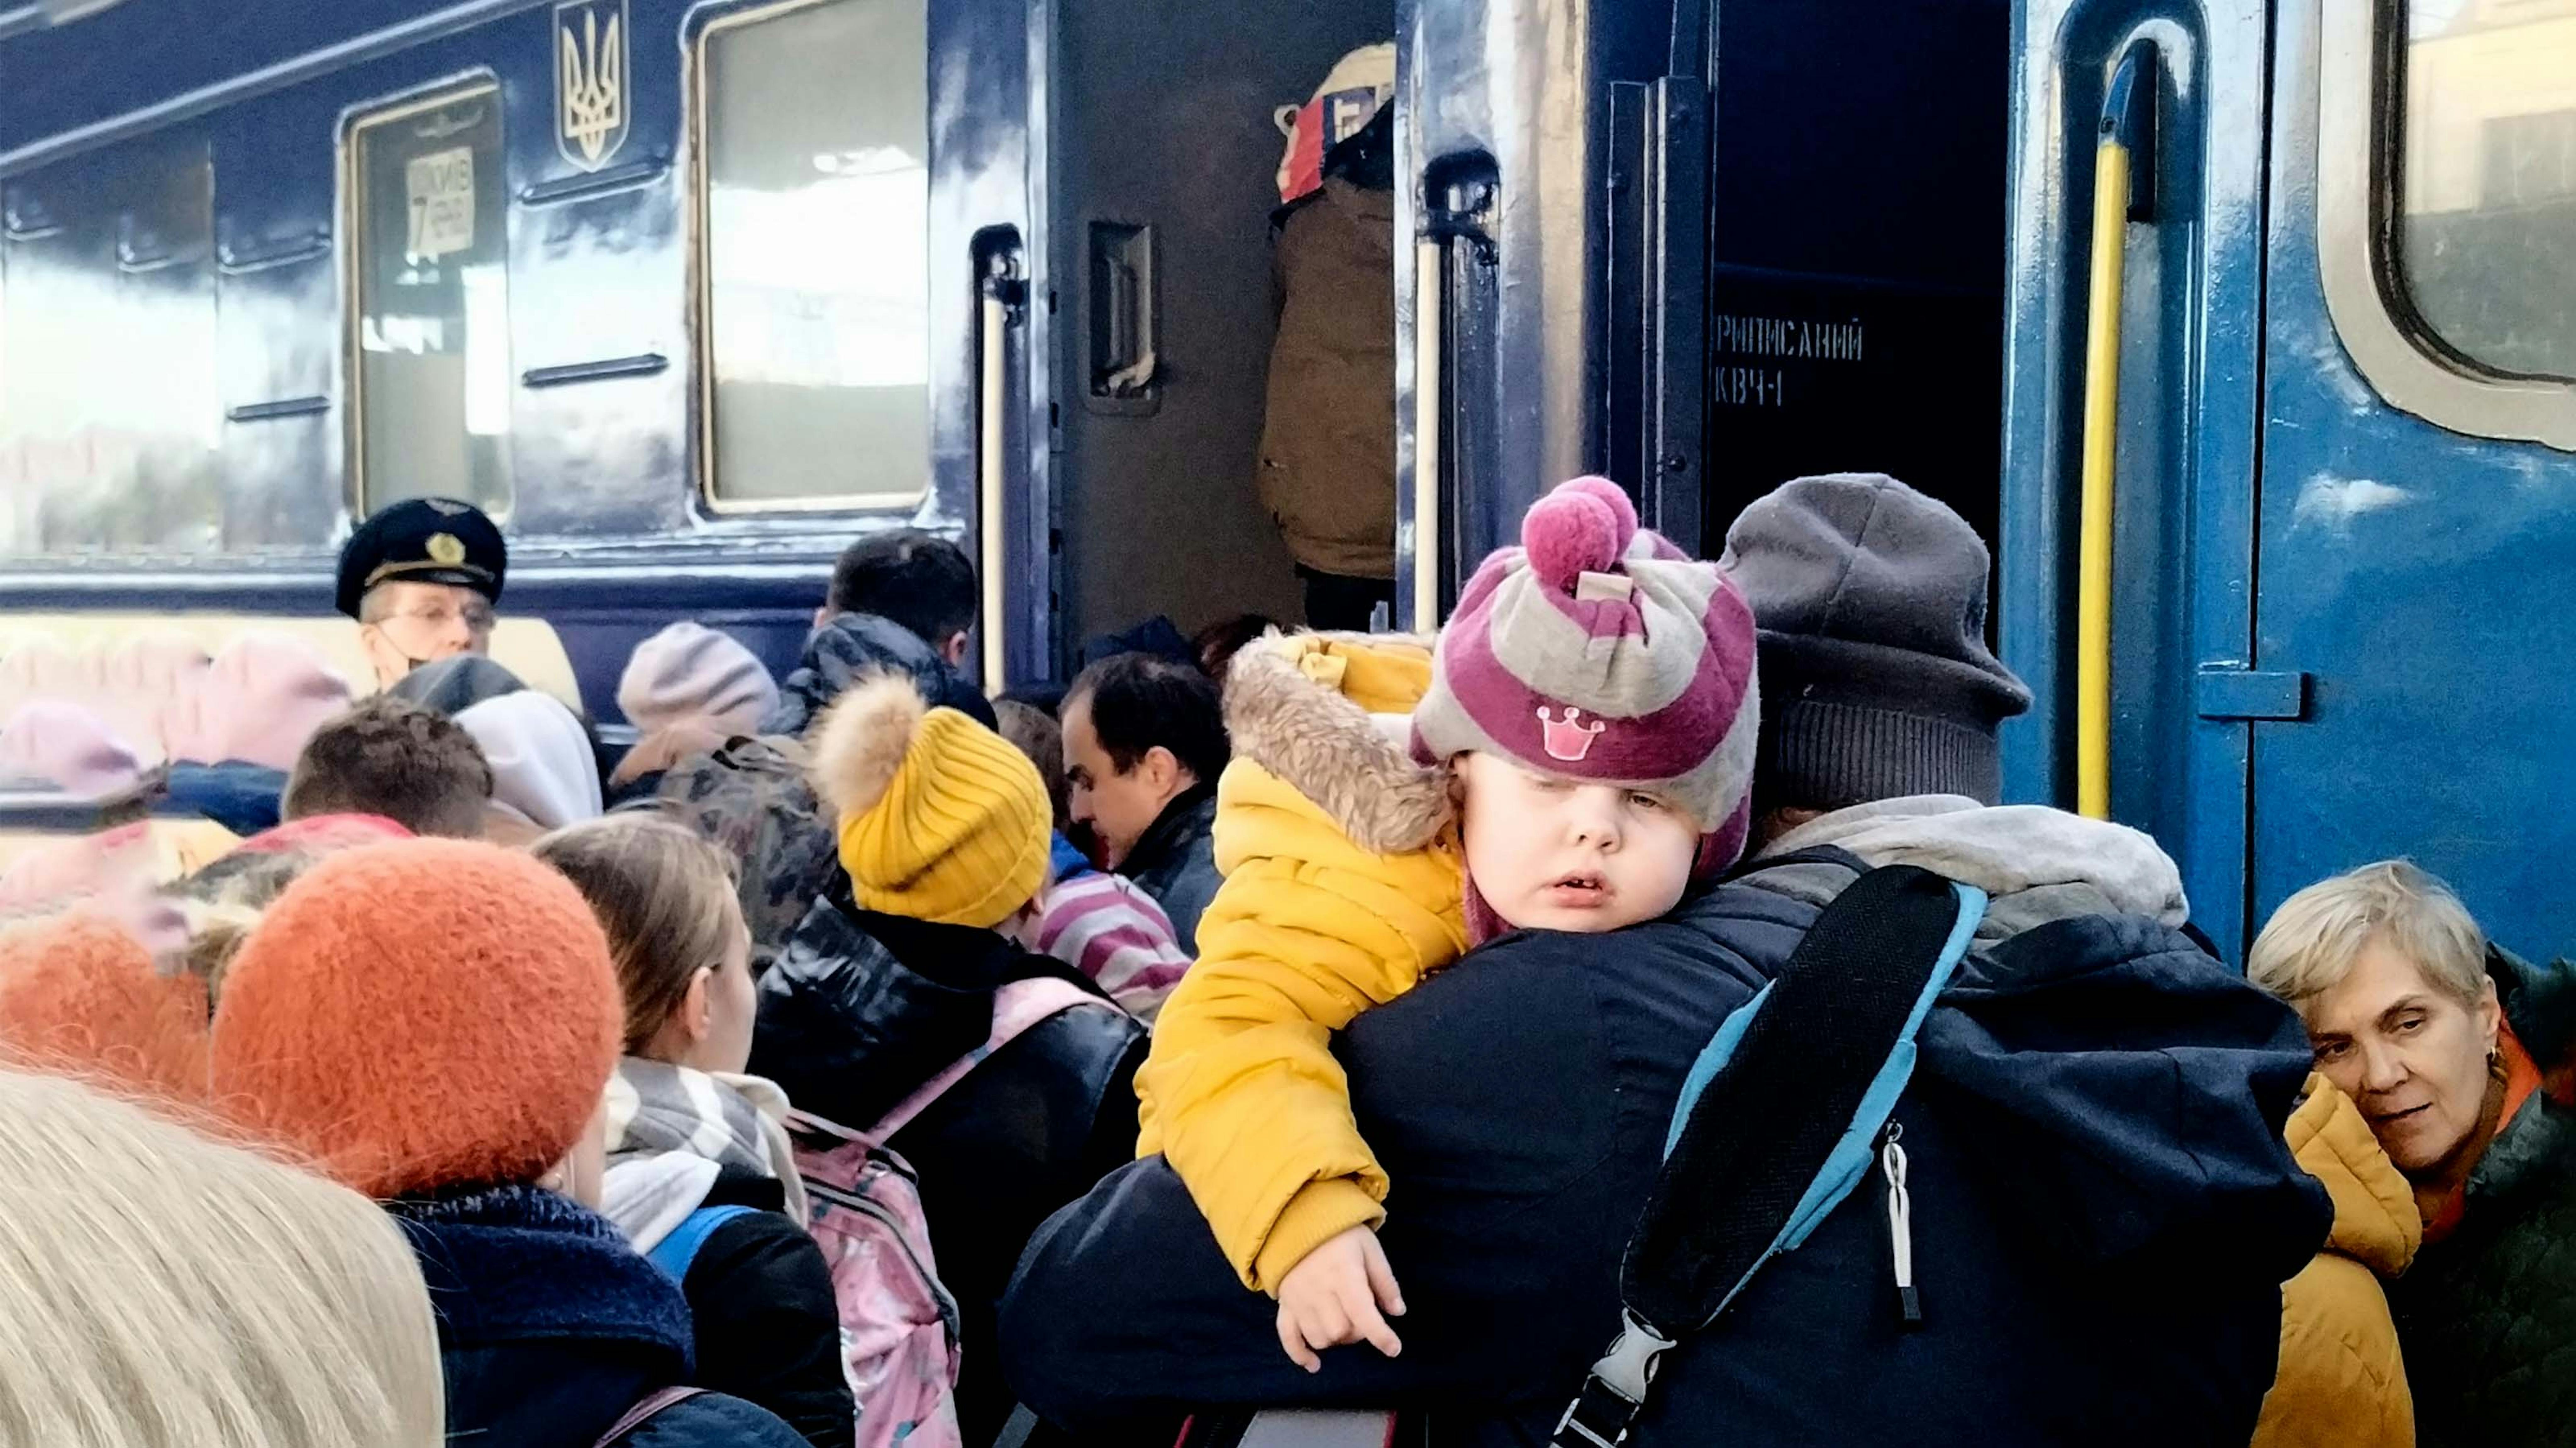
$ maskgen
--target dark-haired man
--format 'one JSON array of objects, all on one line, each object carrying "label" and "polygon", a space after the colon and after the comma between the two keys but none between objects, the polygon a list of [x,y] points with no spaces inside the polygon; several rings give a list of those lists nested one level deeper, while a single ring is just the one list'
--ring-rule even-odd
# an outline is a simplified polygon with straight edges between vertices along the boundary
[{"label": "dark-haired man", "polygon": [[1163,905],[1182,949],[1195,955],[1195,927],[1220,882],[1213,855],[1215,788],[1229,757],[1219,692],[1207,675],[1190,665],[1150,655],[1126,654],[1099,661],[1079,675],[1066,695],[1061,713],[1072,817],[1092,829],[1105,866],[1126,875]]},{"label": "dark-haired man", "polygon": [[861,675],[891,671],[911,675],[931,705],[955,708],[991,728],[997,723],[986,697],[959,670],[969,650],[981,598],[973,565],[956,543],[920,530],[904,529],[871,534],[848,546],[837,562],[825,602],[815,615],[816,629],[797,668],[782,681],[780,703],[761,729],[763,735],[803,735],[819,713]]}]

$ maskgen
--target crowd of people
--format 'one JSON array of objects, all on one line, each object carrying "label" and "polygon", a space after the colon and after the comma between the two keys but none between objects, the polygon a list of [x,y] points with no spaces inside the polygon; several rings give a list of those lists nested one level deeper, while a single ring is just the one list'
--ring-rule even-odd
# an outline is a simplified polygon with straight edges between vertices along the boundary
[{"label": "crowd of people", "polygon": [[[2368,863],[2281,904],[2237,973],[2194,930],[2176,865],[2141,832],[2001,797],[1997,728],[2032,699],[1986,644],[1987,548],[1955,513],[1891,478],[1800,478],[1744,511],[1714,562],[1657,538],[1613,483],[1578,478],[1541,500],[1432,637],[1159,623],[1094,645],[1071,682],[988,697],[964,675],[980,595],[969,559],[936,535],[874,534],[840,559],[797,666],[780,678],[722,630],[681,621],[637,646],[616,690],[631,746],[487,656],[507,571],[501,534],[465,504],[420,499],[370,518],[344,555],[339,598],[376,676],[366,696],[274,637],[136,678],[222,678],[221,708],[191,684],[188,731],[89,696],[33,698],[0,729],[0,769],[163,815],[22,855],[1,878],[0,1069],[0,1362],[0,1439],[0,1444],[989,1446],[1002,1436],[1167,1444],[1227,1412],[1268,1408],[1404,1409],[1445,1442],[1589,1447],[1862,1441],[2319,1445],[2576,1443],[2561,1358],[2576,1342],[2576,968],[2527,964],[2489,941],[2446,886],[2404,861]],[[1917,952],[1897,924],[1908,888],[1956,910]],[[173,802],[204,817],[184,849],[165,825]]]}]

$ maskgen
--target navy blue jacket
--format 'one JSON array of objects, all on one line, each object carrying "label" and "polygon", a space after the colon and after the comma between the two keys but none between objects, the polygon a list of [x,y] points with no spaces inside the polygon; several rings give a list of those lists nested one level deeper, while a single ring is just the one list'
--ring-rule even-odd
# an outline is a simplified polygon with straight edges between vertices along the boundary
[{"label": "navy blue jacket", "polygon": [[[2329,1213],[2321,1190],[2297,1171],[2279,1135],[2310,1060],[2298,1020],[2172,931],[2139,917],[2083,917],[2043,925],[1968,961],[1923,1027],[1919,1068],[1895,1115],[1911,1158],[1915,1263],[1925,1325],[1904,1330],[1893,1285],[1885,1184],[1874,1171],[1799,1250],[1768,1266],[1718,1329],[1675,1350],[1634,1436],[1639,1448],[1871,1443],[2196,1445],[2246,1442],[2275,1370],[2280,1284],[2323,1242]],[[1442,1443],[1541,1444],[1618,1326],[1617,1267],[1656,1170],[1682,1076],[1720,1021],[1787,962],[1814,908],[1741,882],[1613,937],[1518,934],[1491,945],[1391,1005],[1362,1015],[1338,1043],[1361,1126],[1394,1182],[1382,1238],[1410,1309],[1400,1359],[1344,1347],[1309,1377],[1279,1351],[1272,1303],[1235,1280],[1181,1184],[1159,1158],[1133,1164],[1049,1223],[1031,1245],[1004,1306],[1000,1349],[1013,1386],[1045,1418],[1074,1430],[1137,1426],[1191,1406],[1422,1407]]]},{"label": "navy blue jacket", "polygon": [[[390,1206],[420,1261],[438,1317],[450,1442],[533,1448],[588,1448],[632,1406],[652,1391],[689,1382],[692,1350],[690,1309],[678,1286],[634,1252],[612,1223],[562,1197],[524,1186]],[[736,1399],[707,1394],[669,1408],[627,1439],[650,1448],[806,1448],[805,1440],[772,1413]]]}]

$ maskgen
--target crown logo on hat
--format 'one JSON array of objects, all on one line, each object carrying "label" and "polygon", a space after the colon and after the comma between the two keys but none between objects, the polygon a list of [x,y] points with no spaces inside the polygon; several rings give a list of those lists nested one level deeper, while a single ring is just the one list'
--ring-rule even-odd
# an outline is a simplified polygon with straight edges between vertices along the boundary
[{"label": "crown logo on hat", "polygon": [[1606,723],[1596,718],[1587,724],[1582,722],[1583,710],[1570,706],[1565,710],[1563,720],[1552,719],[1546,705],[1536,709],[1536,716],[1542,725],[1543,747],[1549,758],[1568,763],[1578,763],[1584,761],[1598,736],[1606,730]]},{"label": "crown logo on hat", "polygon": [[467,555],[467,550],[460,540],[450,534],[438,533],[430,536],[426,541],[425,550],[429,559],[437,564],[451,566],[463,563]]}]

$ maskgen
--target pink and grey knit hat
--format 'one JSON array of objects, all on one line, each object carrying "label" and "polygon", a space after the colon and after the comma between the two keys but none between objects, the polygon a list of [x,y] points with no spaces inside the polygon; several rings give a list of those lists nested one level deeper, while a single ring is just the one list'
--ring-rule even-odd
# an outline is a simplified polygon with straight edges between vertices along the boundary
[{"label": "pink and grey knit hat", "polygon": [[1523,521],[1523,547],[1499,549],[1479,566],[1436,644],[1432,685],[1414,715],[1414,753],[1430,762],[1477,750],[1502,754],[1545,774],[1655,791],[1690,812],[1704,830],[1698,868],[1702,877],[1721,871],[1741,854],[1750,826],[1750,784],[1758,736],[1754,619],[1742,596],[1714,564],[1687,558],[1664,538],[1641,528],[1627,495],[1605,478],[1583,477],[1562,484],[1533,506]]}]

